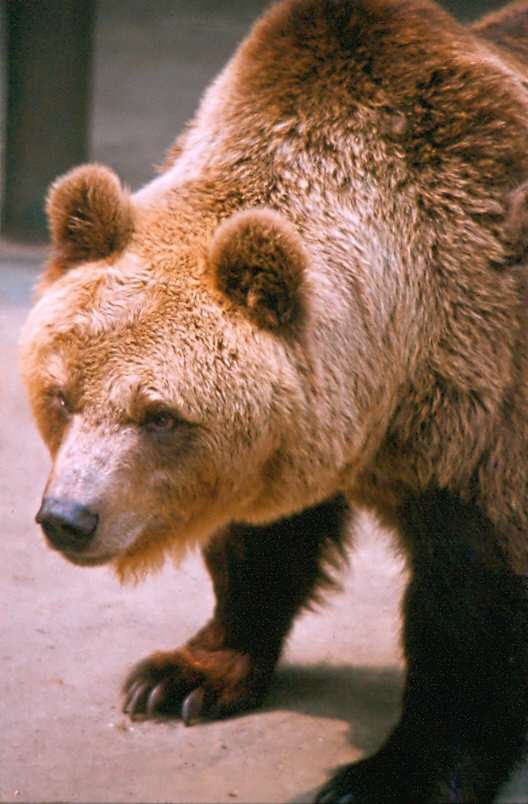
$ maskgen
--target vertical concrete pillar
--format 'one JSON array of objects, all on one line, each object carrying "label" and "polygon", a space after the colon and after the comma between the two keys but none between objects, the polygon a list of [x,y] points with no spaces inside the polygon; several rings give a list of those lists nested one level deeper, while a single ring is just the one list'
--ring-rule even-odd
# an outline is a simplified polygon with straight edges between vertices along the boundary
[{"label": "vertical concrete pillar", "polygon": [[53,179],[74,165],[87,160],[89,153],[89,120],[95,0],[2,0],[3,66],[4,80],[2,120],[2,139],[3,143],[1,233],[7,237],[28,242],[43,241],[46,236],[44,201],[47,187]]}]

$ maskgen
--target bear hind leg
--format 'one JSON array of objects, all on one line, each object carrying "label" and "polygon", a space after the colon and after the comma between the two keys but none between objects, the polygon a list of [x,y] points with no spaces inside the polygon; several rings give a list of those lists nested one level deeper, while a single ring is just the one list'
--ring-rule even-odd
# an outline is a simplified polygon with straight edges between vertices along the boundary
[{"label": "bear hind leg", "polygon": [[160,715],[181,716],[187,726],[199,717],[222,717],[257,706],[265,695],[285,637],[297,613],[316,599],[323,588],[333,584],[327,570],[342,557],[347,532],[348,510],[343,497],[336,498],[289,518],[262,527],[234,524],[216,535],[204,552],[205,562],[212,579],[216,600],[214,615],[210,622],[181,648],[174,651],[155,653],[134,667],[124,685],[124,710],[132,719]]},{"label": "bear hind leg", "polygon": [[412,575],[404,603],[405,620],[403,638],[407,663],[407,675],[400,721],[381,749],[369,758],[344,768],[323,789],[316,800],[321,804],[352,804],[356,802],[485,802],[492,801],[502,783],[506,781],[523,753],[528,725],[528,584],[511,570],[492,525],[476,508],[464,504],[443,490],[411,501],[402,511],[403,537],[407,545]]}]

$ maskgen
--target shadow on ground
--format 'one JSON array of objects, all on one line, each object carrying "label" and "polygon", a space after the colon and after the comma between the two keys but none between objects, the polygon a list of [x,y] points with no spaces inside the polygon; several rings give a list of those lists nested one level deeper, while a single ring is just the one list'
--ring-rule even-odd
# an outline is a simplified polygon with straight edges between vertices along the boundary
[{"label": "shadow on ground", "polygon": [[290,665],[281,667],[277,673],[262,711],[282,710],[296,712],[308,716],[342,720],[350,726],[349,741],[360,751],[369,754],[377,749],[383,736],[387,734],[398,718],[403,677],[403,672],[394,668],[374,668],[317,664],[310,666]]},{"label": "shadow on ground", "polygon": [[[343,720],[348,726],[347,738],[354,750],[368,756],[377,749],[397,721],[400,709],[400,698],[404,672],[390,668],[367,668],[348,666],[333,666],[320,664],[308,667],[291,665],[280,668],[276,675],[263,711],[276,709],[296,712],[313,717]],[[314,800],[319,788],[314,787],[292,798],[289,804],[303,804]],[[329,778],[338,768],[333,764],[323,770]]]}]

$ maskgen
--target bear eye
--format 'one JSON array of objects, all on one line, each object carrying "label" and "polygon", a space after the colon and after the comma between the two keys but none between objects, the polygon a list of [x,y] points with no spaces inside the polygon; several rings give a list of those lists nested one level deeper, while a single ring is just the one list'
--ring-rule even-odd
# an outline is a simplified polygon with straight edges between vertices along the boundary
[{"label": "bear eye", "polygon": [[72,413],[70,404],[65,393],[59,389],[55,389],[49,393],[49,396],[51,404],[55,409],[61,413],[66,414]]},{"label": "bear eye", "polygon": [[174,430],[181,422],[181,419],[174,411],[165,409],[158,409],[156,410],[148,411],[143,418],[142,425],[146,430],[153,432],[166,432]]}]

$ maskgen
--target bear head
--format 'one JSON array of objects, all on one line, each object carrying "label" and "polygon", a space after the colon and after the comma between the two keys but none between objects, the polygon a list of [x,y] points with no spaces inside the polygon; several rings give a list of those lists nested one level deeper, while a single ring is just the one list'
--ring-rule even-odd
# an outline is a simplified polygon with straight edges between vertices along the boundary
[{"label": "bear head", "polygon": [[[54,461],[38,517],[50,544],[76,564],[92,565],[113,561],[122,576],[138,573],[161,562],[167,550],[178,558],[185,545],[199,543],[234,519],[256,522],[286,514],[305,505],[307,492],[306,470],[295,472],[292,441],[298,439],[308,408],[303,382],[311,371],[305,335],[309,306],[308,258],[294,226],[272,209],[245,209],[204,221],[183,202],[179,213],[170,208],[173,239],[166,243],[167,221],[158,222],[163,213],[140,210],[109,168],[91,164],[70,171],[50,189],[48,208],[53,253],[40,287],[40,298],[30,315],[22,339],[22,367],[34,416]],[[188,216],[194,215],[193,236],[189,236]]]}]

